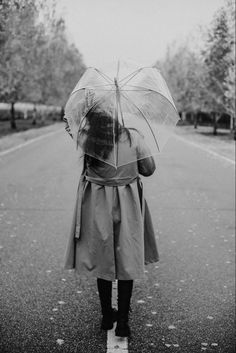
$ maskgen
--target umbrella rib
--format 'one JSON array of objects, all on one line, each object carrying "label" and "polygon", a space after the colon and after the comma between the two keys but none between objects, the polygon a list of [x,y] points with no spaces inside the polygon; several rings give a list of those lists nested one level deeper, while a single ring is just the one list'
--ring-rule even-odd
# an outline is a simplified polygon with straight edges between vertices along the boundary
[{"label": "umbrella rib", "polygon": [[[107,87],[105,86],[110,87],[114,85],[111,83],[106,83],[108,84],[98,85],[94,85],[90,87],[88,86],[84,86],[80,87],[72,92],[70,95],[70,96],[79,91],[79,90],[88,89],[94,90],[94,88],[103,87]],[[105,88],[104,91],[107,91]],[[111,89],[108,91],[112,91]]]},{"label": "umbrella rib", "polygon": [[113,83],[112,79],[108,76],[99,70],[95,68],[94,67],[95,72],[96,70],[98,74],[99,73],[107,82],[109,82]]},{"label": "umbrella rib", "polygon": [[121,88],[125,85],[143,69],[141,68],[139,69],[125,77],[121,80],[118,82],[120,83],[124,81],[125,79],[129,79],[127,81],[122,84],[123,85],[119,87]]},{"label": "umbrella rib", "polygon": [[128,83],[127,82],[128,82],[136,75],[141,71],[145,69],[149,69],[152,67],[142,67],[138,69],[132,73],[128,75],[121,80],[119,81],[121,82],[128,78],[130,76],[132,76],[125,84],[124,82],[124,85]]},{"label": "umbrella rib", "polygon": [[155,141],[157,147],[159,152],[160,152],[160,149],[154,133],[151,126],[150,125],[148,121],[148,120],[145,115],[142,111],[131,99],[127,97],[122,93],[121,93],[122,95],[127,101],[132,103],[141,114],[147,123],[149,128],[150,129]]},{"label": "umbrella rib", "polygon": [[[145,91],[152,92],[157,94],[161,96],[166,100],[174,107],[175,111],[179,114],[175,105],[174,103],[173,105],[174,101],[173,103],[165,96],[161,93],[152,89],[143,87],[141,86],[137,86],[127,85],[130,87],[137,87],[137,88],[139,87],[143,89],[144,92]],[[131,91],[129,90],[123,90],[125,89],[121,90],[124,92],[125,91]],[[135,91],[139,91],[141,92],[142,90],[137,90]],[[132,91],[134,91],[133,89]]]},{"label": "umbrella rib", "polygon": [[[153,69],[153,67],[146,66],[142,66],[144,67],[141,67],[135,71],[125,77],[121,80],[119,81],[121,82],[126,79],[130,76],[134,74],[136,75],[137,73],[145,69]],[[157,69],[156,69],[159,73],[161,71]]]}]

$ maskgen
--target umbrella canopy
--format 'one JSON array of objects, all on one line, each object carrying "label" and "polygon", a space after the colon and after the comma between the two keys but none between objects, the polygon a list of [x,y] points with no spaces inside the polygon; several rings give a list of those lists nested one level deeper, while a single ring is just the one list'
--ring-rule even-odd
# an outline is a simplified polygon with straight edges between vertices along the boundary
[{"label": "umbrella canopy", "polygon": [[[65,114],[73,137],[87,154],[117,167],[123,164],[133,162],[134,160],[123,161],[121,154],[122,134],[124,130],[132,135],[134,130],[139,132],[147,146],[146,150],[147,155],[141,157],[143,158],[154,155],[161,151],[170,136],[172,131],[179,119],[178,113],[166,83],[159,70],[152,67],[134,67],[122,62],[118,62],[115,70],[109,69],[105,72],[92,67],[87,69],[72,92],[66,105],[65,110]],[[90,139],[94,140],[86,150],[84,143],[90,134]],[[99,151],[99,147],[107,145],[107,152],[103,156]],[[92,126],[93,134],[89,133]],[[134,159],[139,157],[129,157]],[[108,161],[108,153],[110,156]]]}]

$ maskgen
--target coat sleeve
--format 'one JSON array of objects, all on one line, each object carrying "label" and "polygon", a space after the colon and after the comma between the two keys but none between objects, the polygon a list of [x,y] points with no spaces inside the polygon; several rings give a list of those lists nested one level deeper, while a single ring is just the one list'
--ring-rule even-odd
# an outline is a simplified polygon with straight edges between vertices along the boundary
[{"label": "coat sleeve", "polygon": [[137,141],[137,145],[136,150],[137,148],[138,166],[138,170],[141,175],[145,176],[149,176],[153,174],[156,168],[155,162],[153,157],[151,156],[151,152],[147,145],[146,144],[142,136],[140,135]]}]

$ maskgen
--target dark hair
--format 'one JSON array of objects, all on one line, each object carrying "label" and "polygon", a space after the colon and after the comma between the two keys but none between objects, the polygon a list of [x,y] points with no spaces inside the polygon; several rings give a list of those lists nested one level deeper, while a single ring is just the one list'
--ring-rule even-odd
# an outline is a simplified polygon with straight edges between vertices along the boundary
[{"label": "dark hair", "polygon": [[99,165],[101,162],[98,160],[104,160],[108,159],[109,155],[112,151],[114,146],[114,142],[118,142],[121,134],[124,130],[126,133],[131,146],[131,138],[129,130],[123,126],[109,114],[101,111],[92,110],[85,116],[85,124],[82,132],[86,135],[85,141],[83,145],[83,149],[86,155],[86,161],[91,165]]}]

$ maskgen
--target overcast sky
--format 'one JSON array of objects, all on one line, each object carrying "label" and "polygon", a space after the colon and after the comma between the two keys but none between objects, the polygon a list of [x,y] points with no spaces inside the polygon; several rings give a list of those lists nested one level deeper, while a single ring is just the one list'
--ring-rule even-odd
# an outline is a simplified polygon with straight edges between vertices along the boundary
[{"label": "overcast sky", "polygon": [[224,4],[224,0],[58,0],[59,12],[62,13],[67,25],[69,37],[76,45],[83,55],[86,66],[98,66],[115,59],[122,58],[132,59],[141,64],[146,65],[151,65],[164,56],[167,45],[174,40],[181,41],[186,37],[196,32],[199,25],[209,25],[216,10]]}]

